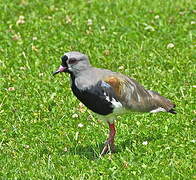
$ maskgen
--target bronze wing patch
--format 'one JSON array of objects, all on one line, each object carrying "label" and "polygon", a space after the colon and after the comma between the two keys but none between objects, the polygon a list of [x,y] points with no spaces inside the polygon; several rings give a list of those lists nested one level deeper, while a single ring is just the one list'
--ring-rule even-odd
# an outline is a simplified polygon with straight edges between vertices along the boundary
[{"label": "bronze wing patch", "polygon": [[117,98],[120,98],[121,96],[121,89],[123,81],[120,79],[116,77],[112,76],[108,77],[103,80],[110,85],[113,89]]}]

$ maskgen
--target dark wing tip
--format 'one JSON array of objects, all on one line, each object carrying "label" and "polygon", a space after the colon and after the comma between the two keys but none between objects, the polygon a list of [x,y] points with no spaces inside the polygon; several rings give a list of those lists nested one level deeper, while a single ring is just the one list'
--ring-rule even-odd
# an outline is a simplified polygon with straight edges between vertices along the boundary
[{"label": "dark wing tip", "polygon": [[[171,108],[168,112],[173,114],[177,114],[176,110],[172,108],[172,110]],[[175,106],[174,105],[174,107],[175,107]]]}]

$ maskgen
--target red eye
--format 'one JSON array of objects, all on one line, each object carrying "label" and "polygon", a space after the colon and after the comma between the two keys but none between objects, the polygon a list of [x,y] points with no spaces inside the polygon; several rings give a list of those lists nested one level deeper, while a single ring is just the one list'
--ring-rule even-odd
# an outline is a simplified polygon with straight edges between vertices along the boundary
[{"label": "red eye", "polygon": [[69,60],[69,64],[73,64],[76,63],[77,60],[74,58],[70,58]]}]

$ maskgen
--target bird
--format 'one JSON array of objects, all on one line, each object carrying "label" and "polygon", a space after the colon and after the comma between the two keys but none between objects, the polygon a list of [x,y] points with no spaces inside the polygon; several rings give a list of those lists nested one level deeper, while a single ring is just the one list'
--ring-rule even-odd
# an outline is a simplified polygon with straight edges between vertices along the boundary
[{"label": "bird", "polygon": [[151,113],[166,112],[176,114],[175,104],[165,97],[154,91],[146,89],[135,80],[123,74],[106,69],[99,68],[93,67],[90,63],[89,57],[85,54],[75,51],[67,52],[60,58],[62,62],[60,66],[53,74],[54,75],[61,73],[66,73],[70,74],[71,82],[71,88],[73,93],[87,108],[96,113],[102,116],[104,120],[108,123],[109,129],[109,135],[100,154],[101,157],[106,154],[115,152],[115,145],[114,141],[116,133],[115,120],[116,115],[132,112],[140,112],[144,113],[147,112]]}]

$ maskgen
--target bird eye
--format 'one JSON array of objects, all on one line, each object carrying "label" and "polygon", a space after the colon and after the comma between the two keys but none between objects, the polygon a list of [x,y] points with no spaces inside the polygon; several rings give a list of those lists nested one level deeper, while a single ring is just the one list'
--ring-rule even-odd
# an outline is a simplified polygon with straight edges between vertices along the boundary
[{"label": "bird eye", "polygon": [[69,64],[73,64],[76,63],[77,60],[74,58],[70,58],[69,60]]}]

